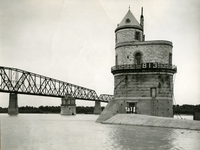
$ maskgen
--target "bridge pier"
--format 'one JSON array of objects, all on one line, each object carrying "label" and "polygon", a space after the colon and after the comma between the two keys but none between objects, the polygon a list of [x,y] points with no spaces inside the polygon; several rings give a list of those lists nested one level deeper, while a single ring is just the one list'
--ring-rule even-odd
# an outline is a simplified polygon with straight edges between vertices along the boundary
[{"label": "bridge pier", "polygon": [[100,101],[95,101],[94,114],[101,114],[101,105]]},{"label": "bridge pier", "polygon": [[66,94],[61,100],[62,104],[61,102],[61,110],[60,114],[63,115],[76,115],[76,109],[75,98],[71,96],[73,95],[70,94]]},{"label": "bridge pier", "polygon": [[18,115],[18,98],[16,93],[10,93],[9,95],[9,99],[8,114],[11,115]]}]

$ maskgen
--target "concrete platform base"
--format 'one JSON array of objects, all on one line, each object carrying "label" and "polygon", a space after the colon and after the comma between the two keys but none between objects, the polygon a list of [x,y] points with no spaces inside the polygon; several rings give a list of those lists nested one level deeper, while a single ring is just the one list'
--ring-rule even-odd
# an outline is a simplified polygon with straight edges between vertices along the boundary
[{"label": "concrete platform base", "polygon": [[[108,103],[103,111],[103,113],[102,111],[99,117],[98,117],[96,121],[97,123],[101,123],[101,122],[105,121],[118,113],[122,113],[122,111],[118,111],[122,109],[118,109],[122,106],[121,105],[122,102],[118,100],[119,101],[114,100],[110,100],[109,103]],[[125,109],[124,112],[125,114]]]},{"label": "concrete platform base", "polygon": [[196,130],[200,130],[200,122],[198,121],[178,119],[163,117],[149,116],[145,115],[131,114],[118,114],[103,122],[101,123],[108,124],[119,124],[128,125],[145,126],[159,127],[170,128],[185,129]]}]

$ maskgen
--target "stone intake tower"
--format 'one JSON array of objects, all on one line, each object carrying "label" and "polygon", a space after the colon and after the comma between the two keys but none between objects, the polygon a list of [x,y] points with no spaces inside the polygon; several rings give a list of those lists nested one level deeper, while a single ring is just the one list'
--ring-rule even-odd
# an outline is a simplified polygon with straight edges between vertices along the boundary
[{"label": "stone intake tower", "polygon": [[172,49],[173,47],[172,42],[163,40],[145,41],[144,30],[144,23],[143,8],[142,10],[139,24],[129,9],[127,13],[123,19],[117,27],[115,31],[115,66],[111,67],[111,71],[114,76],[114,99],[110,101],[106,107],[97,120],[97,122],[105,121],[109,118],[118,113],[130,113],[150,115],[154,116],[173,117],[173,74],[175,74],[177,70],[176,66],[172,65]]}]

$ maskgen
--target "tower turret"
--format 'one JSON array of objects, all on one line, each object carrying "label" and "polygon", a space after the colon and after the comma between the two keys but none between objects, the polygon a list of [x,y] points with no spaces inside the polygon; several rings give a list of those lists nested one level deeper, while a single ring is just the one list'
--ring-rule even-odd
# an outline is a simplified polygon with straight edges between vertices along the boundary
[{"label": "tower turret", "polygon": [[138,41],[143,41],[143,27],[141,26],[133,15],[131,11],[129,9],[127,13],[125,16],[122,20],[118,25],[118,26],[115,31],[116,37],[116,44],[123,42]]}]

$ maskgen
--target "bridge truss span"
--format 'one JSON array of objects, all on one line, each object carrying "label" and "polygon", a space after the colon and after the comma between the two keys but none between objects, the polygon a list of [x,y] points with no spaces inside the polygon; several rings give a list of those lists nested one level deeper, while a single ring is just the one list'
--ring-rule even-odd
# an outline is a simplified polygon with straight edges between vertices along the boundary
[{"label": "bridge truss span", "polygon": [[108,102],[108,100],[106,99],[100,99],[94,90],[83,87],[69,83],[58,80],[44,76],[33,73],[26,71],[14,68],[4,67],[0,66],[0,92],[17,93],[21,94],[36,95],[44,96],[57,97],[64,97],[66,93],[67,94],[71,94],[74,98],[84,100],[99,101],[104,102]]},{"label": "bridge truss span", "polygon": [[105,94],[101,94],[99,97],[99,99],[106,101],[104,100],[109,101],[113,99],[114,99],[114,95]]}]

